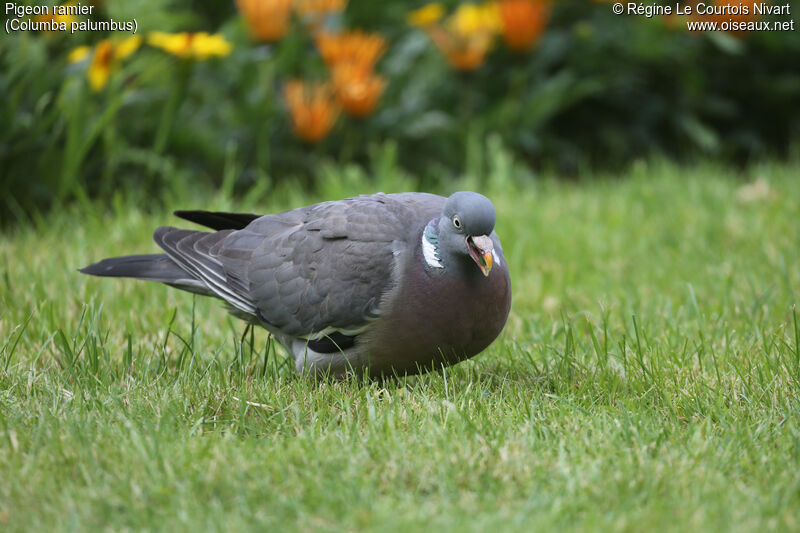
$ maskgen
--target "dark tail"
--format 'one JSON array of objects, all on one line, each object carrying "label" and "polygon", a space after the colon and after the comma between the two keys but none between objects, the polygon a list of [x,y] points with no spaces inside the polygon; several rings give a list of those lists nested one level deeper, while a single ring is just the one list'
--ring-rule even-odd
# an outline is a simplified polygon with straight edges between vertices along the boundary
[{"label": "dark tail", "polygon": [[244,228],[254,220],[260,217],[261,215],[242,213],[212,212],[196,210],[179,210],[174,212],[175,215],[186,220],[199,224],[218,231],[222,230],[231,229],[237,230]]},{"label": "dark tail", "polygon": [[147,254],[108,258],[79,270],[83,274],[104,277],[121,277],[160,282],[182,289],[201,294],[211,295],[204,283],[194,278],[180,267],[165,254]]}]

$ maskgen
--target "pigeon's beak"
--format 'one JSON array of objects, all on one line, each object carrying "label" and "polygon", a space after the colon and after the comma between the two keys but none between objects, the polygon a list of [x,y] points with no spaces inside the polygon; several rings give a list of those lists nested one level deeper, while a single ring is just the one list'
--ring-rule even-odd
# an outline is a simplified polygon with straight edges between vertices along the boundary
[{"label": "pigeon's beak", "polygon": [[467,245],[470,255],[480,269],[484,276],[488,276],[493,264],[493,243],[490,237],[484,235],[479,236],[468,236],[466,240]]}]

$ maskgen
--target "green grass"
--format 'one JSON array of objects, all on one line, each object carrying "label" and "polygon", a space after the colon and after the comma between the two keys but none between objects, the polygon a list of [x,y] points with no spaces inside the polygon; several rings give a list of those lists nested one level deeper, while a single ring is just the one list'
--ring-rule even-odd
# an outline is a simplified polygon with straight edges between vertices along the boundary
[{"label": "green grass", "polygon": [[[794,311],[800,289],[800,165],[757,167],[738,177],[713,166],[688,170],[657,164],[635,168],[625,179],[569,184],[541,180],[518,186],[496,169],[487,190],[499,210],[498,228],[512,272],[514,304],[505,332],[485,353],[455,368],[394,383],[314,382],[297,376],[262,330],[251,336],[215,302],[152,284],[82,277],[75,269],[105,256],[156,250],[149,237],[155,225],[175,222],[166,211],[143,212],[136,200],[118,201],[112,210],[71,209],[42,217],[35,228],[19,228],[0,237],[0,524],[3,531],[126,529],[181,530],[498,530],[743,531],[800,530],[800,311]],[[167,203],[176,208],[210,207],[273,210],[333,195],[403,187],[402,180],[370,185],[350,171],[331,170],[327,188],[313,198],[283,193],[264,204],[228,202],[198,193]]]}]

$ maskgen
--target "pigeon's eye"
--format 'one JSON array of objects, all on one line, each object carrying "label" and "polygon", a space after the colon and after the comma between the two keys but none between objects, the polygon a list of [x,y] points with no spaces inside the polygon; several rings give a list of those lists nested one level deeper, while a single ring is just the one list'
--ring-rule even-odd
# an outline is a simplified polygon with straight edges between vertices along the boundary
[{"label": "pigeon's eye", "polygon": [[459,217],[458,216],[454,216],[452,220],[453,224],[456,227],[454,228],[461,229],[462,227],[462,223]]}]

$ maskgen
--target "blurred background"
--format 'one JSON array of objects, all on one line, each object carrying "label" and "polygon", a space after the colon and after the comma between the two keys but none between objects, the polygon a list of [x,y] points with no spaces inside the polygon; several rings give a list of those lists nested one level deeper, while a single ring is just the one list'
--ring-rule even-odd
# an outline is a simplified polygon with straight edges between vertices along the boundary
[{"label": "blurred background", "polygon": [[[501,152],[515,159],[513,179],[525,182],[544,172],[565,179],[615,175],[642,160],[665,158],[684,164],[713,160],[734,168],[759,161],[792,158],[800,138],[800,37],[797,31],[689,32],[683,16],[615,16],[608,2],[584,0],[501,0],[482,3],[345,0],[94,0],[91,14],[4,16],[30,28],[0,37],[0,109],[4,126],[0,132],[0,224],[14,224],[65,203],[112,199],[117,192],[138,191],[157,204],[167,194],[198,188],[257,198],[287,186],[308,191],[330,178],[332,166],[364,181],[393,174],[408,188],[424,190],[467,175],[478,187],[486,177],[486,158]],[[788,21],[795,15],[758,18],[754,15],[705,17],[719,22]],[[111,21],[123,25],[135,22],[136,32],[108,30]],[[68,31],[51,31],[62,22]]]}]

